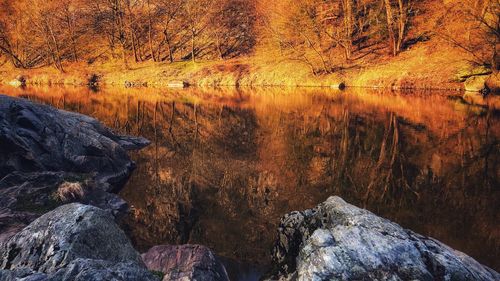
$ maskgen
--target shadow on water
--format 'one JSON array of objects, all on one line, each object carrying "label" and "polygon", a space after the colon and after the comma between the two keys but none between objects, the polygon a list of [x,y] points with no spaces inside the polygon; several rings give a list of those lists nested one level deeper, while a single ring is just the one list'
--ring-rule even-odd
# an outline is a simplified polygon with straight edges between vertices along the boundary
[{"label": "shadow on water", "polygon": [[142,251],[156,244],[199,243],[210,247],[223,258],[233,279],[256,280],[269,264],[270,252],[280,216],[288,212],[312,207],[334,194],[352,203],[370,210],[417,232],[434,237],[496,269],[500,269],[499,187],[500,129],[498,112],[483,106],[469,106],[460,99],[449,98],[443,93],[433,94],[417,93],[409,95],[353,90],[341,93],[328,90],[279,89],[245,90],[211,90],[163,91],[151,89],[103,90],[96,94],[87,89],[28,89],[21,90],[7,89],[7,94],[20,96],[69,110],[94,116],[120,133],[144,136],[152,141],[152,145],[131,155],[139,165],[121,194],[134,208],[123,225],[137,248]]}]

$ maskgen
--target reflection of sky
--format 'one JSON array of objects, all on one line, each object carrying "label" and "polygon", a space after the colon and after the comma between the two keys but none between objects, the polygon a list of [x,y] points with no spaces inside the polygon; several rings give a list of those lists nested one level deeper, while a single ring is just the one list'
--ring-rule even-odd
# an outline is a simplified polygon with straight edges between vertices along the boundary
[{"label": "reflection of sky", "polygon": [[119,132],[144,136],[152,141],[152,145],[132,155],[138,166],[121,195],[134,206],[134,215],[126,222],[126,228],[138,247],[144,249],[156,244],[189,242],[207,245],[223,256],[238,260],[250,268],[237,266],[240,280],[251,280],[260,272],[247,264],[267,263],[279,218],[289,211],[311,208],[331,195],[340,195],[350,202],[366,208],[418,232],[435,237],[497,269],[500,265],[496,259],[500,243],[498,228],[498,177],[500,127],[498,114],[477,106],[467,106],[458,99],[435,95],[393,95],[360,90],[344,93],[327,90],[305,90],[301,93],[278,89],[233,92],[229,90],[195,90],[167,92],[152,89],[112,90],[95,93],[79,89],[51,89],[44,90],[8,90],[9,94],[26,96],[62,108],[94,116]]}]

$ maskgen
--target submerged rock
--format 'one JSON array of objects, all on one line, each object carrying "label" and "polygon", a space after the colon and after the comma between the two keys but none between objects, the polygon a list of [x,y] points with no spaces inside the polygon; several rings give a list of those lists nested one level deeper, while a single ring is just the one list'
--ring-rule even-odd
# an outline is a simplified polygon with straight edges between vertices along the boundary
[{"label": "submerged rock", "polygon": [[148,252],[142,255],[143,261],[150,270],[164,273],[163,281],[170,281],[193,280],[196,281],[228,281],[229,279],[223,265],[210,250],[206,247],[198,245],[190,245],[174,246],[164,245],[151,248]]},{"label": "submerged rock", "polygon": [[40,217],[0,246],[0,280],[18,280],[15,278],[27,278],[25,280],[158,280],[155,276],[147,270],[139,255],[134,249],[122,230],[117,226],[112,215],[107,211],[91,206],[73,203],[58,208]]},{"label": "submerged rock", "polygon": [[368,211],[349,204],[338,197],[332,197],[313,209],[300,212],[293,212],[283,217],[278,230],[278,238],[273,253],[273,260],[277,266],[272,279],[297,280],[456,280],[500,280],[500,274],[489,268],[480,264],[470,257],[445,245],[437,240],[417,234],[385,219],[379,217]]}]

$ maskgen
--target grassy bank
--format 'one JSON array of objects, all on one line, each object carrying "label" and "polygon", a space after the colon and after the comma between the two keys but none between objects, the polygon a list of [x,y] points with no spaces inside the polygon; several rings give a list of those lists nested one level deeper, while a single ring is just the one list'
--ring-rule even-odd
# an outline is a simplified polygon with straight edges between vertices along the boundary
[{"label": "grassy bank", "polygon": [[[305,64],[295,61],[257,57],[249,57],[223,61],[215,61],[160,63],[145,62],[141,63],[130,63],[128,67],[118,62],[110,62],[99,64],[91,64],[81,63],[65,65],[64,73],[52,67],[46,67],[34,69],[16,69],[6,64],[0,67],[0,79],[3,84],[8,83],[18,76],[25,76],[27,84],[38,85],[87,85],[92,76],[97,76],[99,84],[117,86],[131,86],[166,87],[171,81],[187,81],[190,85],[207,86],[288,86],[321,87],[337,86],[341,82],[348,86],[378,88],[435,89],[459,90],[464,89],[462,77],[475,71],[465,62],[459,59],[461,54],[456,50],[451,49],[442,49],[436,50],[427,45],[422,44],[395,57],[383,56],[376,59],[370,58],[347,64],[339,64],[339,69],[334,73],[322,75],[313,75]],[[453,55],[442,55],[446,53]]]}]

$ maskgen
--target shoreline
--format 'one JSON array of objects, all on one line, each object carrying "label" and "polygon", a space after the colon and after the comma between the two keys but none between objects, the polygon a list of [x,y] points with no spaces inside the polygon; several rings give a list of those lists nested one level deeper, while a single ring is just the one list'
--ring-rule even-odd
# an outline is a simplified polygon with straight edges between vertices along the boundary
[{"label": "shoreline", "polygon": [[296,63],[259,64],[248,61],[232,60],[234,61],[208,61],[195,63],[187,62],[164,63],[158,65],[146,62],[137,64],[127,69],[118,64],[89,65],[84,63],[75,63],[67,66],[66,72],[61,72],[51,67],[46,67],[31,69],[0,68],[0,83],[15,86],[29,85],[44,86],[62,85],[67,86],[89,86],[93,87],[108,86],[128,88],[140,88],[144,87],[164,89],[173,88],[183,88],[188,86],[205,87],[233,87],[237,88],[270,87],[324,88],[341,89],[345,87],[356,88],[402,90],[424,90],[486,92],[499,93],[500,78],[498,74],[488,74],[482,73],[470,75],[458,75],[460,69],[463,65],[431,70],[418,67],[409,67],[404,69],[396,62],[385,65],[377,65],[361,67],[354,70],[342,70],[331,74],[313,75]]}]

